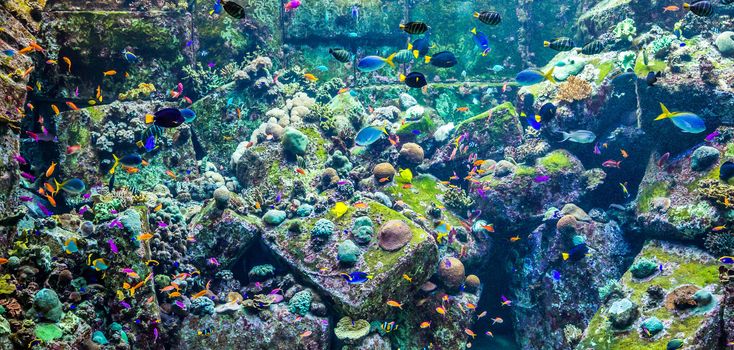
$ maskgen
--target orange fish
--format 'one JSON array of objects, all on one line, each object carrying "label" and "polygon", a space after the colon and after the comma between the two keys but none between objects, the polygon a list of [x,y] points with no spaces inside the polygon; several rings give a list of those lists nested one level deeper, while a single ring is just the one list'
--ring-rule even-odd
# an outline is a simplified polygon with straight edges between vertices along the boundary
[{"label": "orange fish", "polygon": [[62,57],[62,60],[67,64],[68,68],[68,73],[71,73],[72,65],[71,60],[67,57]]},{"label": "orange fish", "polygon": [[304,338],[309,336],[312,335],[312,331],[308,330],[304,332],[299,335],[299,337]]},{"label": "orange fish", "polygon": [[405,184],[401,187],[404,189],[408,189],[412,188],[412,184]]},{"label": "orange fish", "polygon": [[465,333],[473,338],[477,337],[476,336],[476,332],[475,334],[471,329],[465,328]]},{"label": "orange fish", "polygon": [[236,110],[238,120],[239,119],[241,119],[241,112],[240,108],[237,108]]},{"label": "orange fish", "polygon": [[114,70],[111,70],[103,72],[103,76],[112,76],[117,74],[118,73]]},{"label": "orange fish", "polygon": [[489,224],[487,225],[483,225],[482,227],[489,232],[493,233],[495,232],[493,224]]},{"label": "orange fish", "polygon": [[673,5],[670,5],[663,8],[665,10],[662,12],[669,12],[667,11],[673,12],[675,12],[681,9],[677,6]]},{"label": "orange fish", "polygon": [[160,203],[152,210],[155,212],[156,212],[162,209],[162,203]]},{"label": "orange fish", "polygon": [[364,209],[368,208],[368,205],[366,203],[362,202],[358,202],[352,205],[358,209]]},{"label": "orange fish", "polygon": [[54,207],[56,207],[56,203],[54,198],[51,196],[47,194],[45,196],[49,203]]},{"label": "orange fish", "polygon": [[6,258],[0,258],[0,265],[6,264],[9,260]]},{"label": "orange fish", "polygon": [[98,102],[102,102],[101,87],[99,84],[96,90],[96,98],[100,101]]},{"label": "orange fish", "polygon": [[256,201],[255,204],[255,208],[259,210],[261,207],[261,205],[259,201]]},{"label": "orange fish", "polygon": [[460,107],[456,108],[456,111],[461,112],[466,112],[470,109],[468,107],[464,106],[465,107]]},{"label": "orange fish", "polygon": [[380,178],[378,181],[381,183],[387,182],[391,180],[390,179],[389,177],[382,177],[384,178]]},{"label": "orange fish", "polygon": [[34,51],[33,47],[29,46],[18,51],[19,54],[26,54],[31,52]]},{"label": "orange fish", "polygon": [[44,183],[44,188],[49,192],[53,195],[52,196],[54,195],[56,191],[55,190],[51,184],[47,182]]},{"label": "orange fish", "polygon": [[28,45],[36,51],[41,52],[45,51],[44,50],[42,47],[35,42],[32,42]]},{"label": "orange fish", "polygon": [[140,241],[145,241],[149,240],[154,237],[153,235],[149,233],[144,233],[146,234],[141,234],[137,236],[137,239]]},{"label": "orange fish", "polygon": [[304,170],[301,168],[296,168],[296,172],[302,175],[305,175],[306,174],[305,170]]},{"label": "orange fish", "polygon": [[180,297],[181,295],[181,293],[179,292],[173,292],[167,295],[169,296],[167,297],[171,298]]},{"label": "orange fish", "polygon": [[139,168],[133,167],[123,166],[123,169],[129,174],[134,174],[139,172]]},{"label": "orange fish", "polygon": [[440,306],[435,309],[437,313],[442,314],[440,315],[445,315],[446,313],[446,311],[444,307]]},{"label": "orange fish", "polygon": [[170,177],[175,180],[178,177],[170,170],[166,170],[165,174],[169,176]]},{"label": "orange fish", "polygon": [[522,239],[518,236],[520,235],[512,237],[510,239],[511,242],[516,242]]},{"label": "orange fish", "polygon": [[48,178],[52,175],[55,170],[55,168],[57,164],[54,162],[52,162],[50,166],[48,168],[45,173],[45,176]]},{"label": "orange fish", "polygon": [[486,161],[482,160],[476,160],[473,162],[473,166],[480,166]]},{"label": "orange fish", "polygon": [[394,300],[388,300],[387,303],[387,305],[392,307],[396,307],[400,309],[402,309],[402,304]]},{"label": "orange fish", "polygon": [[624,149],[620,149],[620,152],[623,158],[628,158],[629,155],[628,154]]},{"label": "orange fish", "polygon": [[431,322],[429,321],[425,321],[421,323],[420,326],[421,329],[429,328],[431,326]]},{"label": "orange fish", "polygon": [[348,92],[350,89],[346,87],[345,88],[341,88],[337,93],[338,94],[340,94]]},{"label": "orange fish", "polygon": [[32,66],[28,68],[22,75],[23,78],[27,77],[34,69],[34,67]]},{"label": "orange fish", "polygon": [[721,231],[727,228],[726,227],[725,225],[720,225],[722,226],[717,226],[713,228],[712,227],[712,231],[716,232]]},{"label": "orange fish", "polygon": [[55,115],[59,115],[60,114],[60,110],[59,109],[55,104],[51,104],[51,107],[55,114]]},{"label": "orange fish", "polygon": [[79,108],[72,102],[66,102],[66,105],[70,108],[75,111],[79,110]]},{"label": "orange fish", "polygon": [[195,300],[208,294],[212,292],[209,291],[210,282],[212,281],[208,281],[206,285],[205,289],[202,290],[191,296],[191,299]]},{"label": "orange fish", "polygon": [[160,292],[166,292],[176,289],[176,287],[172,285],[170,285],[165,287],[161,289],[160,288]]},{"label": "orange fish", "polygon": [[476,309],[476,305],[472,303],[467,303],[466,306],[466,308],[472,310]]}]

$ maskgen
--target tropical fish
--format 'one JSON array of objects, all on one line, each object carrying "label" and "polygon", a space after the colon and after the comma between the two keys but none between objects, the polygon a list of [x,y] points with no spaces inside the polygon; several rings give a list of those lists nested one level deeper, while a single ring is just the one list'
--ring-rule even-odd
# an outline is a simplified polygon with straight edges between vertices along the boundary
[{"label": "tropical fish", "polygon": [[476,28],[474,28],[470,31],[473,35],[473,40],[476,45],[482,50],[482,56],[487,56],[487,55],[491,50],[488,39],[485,34],[481,32],[477,32]]},{"label": "tropical fish", "polygon": [[395,321],[391,321],[393,322],[384,322],[382,323],[381,328],[385,333],[389,333],[392,331],[397,330],[399,325],[396,324]]},{"label": "tropical fish", "polygon": [[581,53],[585,55],[595,55],[600,53],[604,50],[605,46],[600,42],[596,40],[592,40],[581,48]]},{"label": "tropical fish", "polygon": [[103,76],[113,76],[117,74],[118,73],[114,70],[109,70],[104,72],[103,71]]},{"label": "tropical fish", "polygon": [[624,183],[619,183],[620,186],[623,192],[624,197],[627,198],[630,196],[630,195],[626,186],[626,182]]},{"label": "tropical fish", "polygon": [[730,161],[726,161],[720,166],[719,171],[719,176],[720,180],[726,183],[728,183],[730,179],[734,178],[734,162]]},{"label": "tropical fish", "polygon": [[402,309],[402,304],[400,302],[393,300],[388,300],[386,303],[387,305],[392,307],[396,307],[400,309]]},{"label": "tropical fish", "polygon": [[77,241],[75,238],[68,238],[64,243],[64,251],[68,254],[72,254],[78,252],[78,248]]},{"label": "tropical fish", "polygon": [[430,48],[430,33],[426,33],[423,37],[414,41],[407,46],[407,50],[412,51],[414,58],[418,58],[427,54]]},{"label": "tropical fish", "polygon": [[[215,14],[220,14],[223,8],[221,4],[221,0],[215,0],[215,1],[212,8],[209,12],[210,15]],[[187,42],[187,47],[190,46]]]},{"label": "tropical fish", "polygon": [[107,269],[109,267],[104,260],[105,259],[99,258],[94,260],[93,260],[90,265],[92,267],[97,271],[103,271]]},{"label": "tropical fish", "polygon": [[84,182],[80,179],[76,178],[72,178],[64,181],[60,184],[54,177],[54,182],[56,187],[56,191],[63,190],[67,192],[72,194],[76,194],[80,193],[85,190],[86,187]]},{"label": "tropical fish", "polygon": [[315,82],[319,80],[316,76],[310,73],[307,73],[302,76],[307,80],[311,82]]},{"label": "tropical fish", "polygon": [[707,17],[713,14],[713,4],[706,0],[699,0],[701,1],[696,1],[691,4],[687,3],[683,3],[683,8],[690,11],[696,15],[703,17]]},{"label": "tropical fish", "polygon": [[706,136],[704,139],[707,142],[711,142],[715,140],[720,134],[721,133],[717,130],[715,130],[715,131]]},{"label": "tropical fish", "polygon": [[465,328],[465,333],[473,338],[475,338],[477,336],[476,333],[471,330],[472,329]]},{"label": "tropical fish", "polygon": [[370,275],[364,272],[358,271],[356,271],[349,274],[343,273],[339,275],[344,278],[349,284],[358,284],[363,283],[373,278],[373,275]]},{"label": "tropical fish", "polygon": [[523,86],[529,86],[537,84],[547,80],[555,84],[556,82],[553,76],[554,66],[548,72],[544,73],[538,70],[531,69],[527,69],[520,72],[516,75],[515,79],[517,83]]},{"label": "tropical fish", "polygon": [[304,338],[309,336],[312,335],[312,331],[308,330],[306,331],[305,331],[299,335],[300,338]]},{"label": "tropical fish", "polygon": [[301,1],[299,0],[289,0],[284,6],[285,12],[288,12],[296,9],[301,5]]},{"label": "tropical fish", "polygon": [[60,114],[60,110],[59,109],[55,104],[51,104],[51,107],[54,112],[55,115],[59,115]]},{"label": "tropical fish", "polygon": [[620,168],[621,161],[617,161],[613,160],[610,159],[603,162],[602,165],[603,167],[614,168]]},{"label": "tropical fish", "polygon": [[663,12],[669,12],[667,11],[673,12],[675,12],[681,9],[677,6],[673,5],[670,5],[668,6],[663,7]]},{"label": "tropical fish", "polygon": [[400,182],[407,183],[412,183],[413,176],[412,171],[408,168],[404,169],[400,169],[399,172]]},{"label": "tropical fish", "polygon": [[68,107],[75,111],[79,110],[79,108],[72,102],[68,101],[66,102],[65,102]]},{"label": "tropical fish", "polygon": [[63,56],[62,59],[67,65],[67,72],[71,74],[72,64],[71,60],[67,57]]},{"label": "tropical fish", "polygon": [[332,213],[338,218],[342,217],[348,210],[350,208],[343,202],[337,202],[332,209]]},{"label": "tropical fish", "polygon": [[143,233],[145,234],[141,234],[136,237],[138,241],[145,241],[149,240],[155,236],[149,233]]},{"label": "tropical fish", "polygon": [[511,306],[512,302],[512,301],[503,295],[501,295],[501,306]]},{"label": "tropical fish", "polygon": [[483,23],[494,26],[499,24],[501,21],[501,16],[498,12],[492,11],[483,11],[479,12],[474,12],[473,15],[474,18],[477,18]]},{"label": "tropical fish", "polygon": [[555,270],[552,270],[551,273],[552,278],[556,281],[559,281],[561,279],[561,275],[559,271]]},{"label": "tropical fish", "polygon": [[351,56],[349,52],[343,49],[339,48],[331,48],[330,47],[329,52],[336,60],[340,62],[345,63],[349,61]]},{"label": "tropical fish", "polygon": [[113,158],[114,162],[112,167],[109,172],[109,174],[113,174],[117,166],[121,164],[128,167],[135,167],[143,163],[143,159],[138,154],[134,153],[133,154],[129,154],[120,158],[113,154]]},{"label": "tropical fish", "polygon": [[405,32],[409,34],[421,34],[425,33],[429,29],[428,25],[422,22],[406,22],[408,23],[400,24],[399,28]]},{"label": "tropical fish", "polygon": [[546,175],[541,175],[534,178],[533,181],[537,183],[542,183],[546,182],[550,180],[550,177]]},{"label": "tropical fish", "polygon": [[396,63],[403,64],[411,62],[413,59],[413,54],[410,50],[404,49],[403,50],[399,50],[396,54],[393,61]]},{"label": "tropical fish", "polygon": [[50,178],[53,173],[54,173],[56,165],[58,165],[54,162],[51,162],[50,166],[47,169],[45,173],[45,176],[48,178]]},{"label": "tropical fish", "polygon": [[577,130],[569,132],[562,132],[563,138],[560,142],[568,140],[578,143],[589,143],[593,142],[596,138],[596,136],[593,132],[585,130]]},{"label": "tropical fish", "polygon": [[713,232],[723,231],[722,230],[726,229],[726,225],[722,225],[714,227],[712,229]]},{"label": "tropical fish", "polygon": [[422,329],[429,328],[431,326],[431,322],[429,321],[424,321],[420,323],[419,327]]},{"label": "tropical fish", "polygon": [[392,62],[395,56],[395,52],[389,56],[385,58],[378,56],[368,56],[364,57],[358,61],[357,65],[357,69],[363,72],[371,72],[379,69],[383,67],[386,63],[395,69],[395,64]]},{"label": "tropical fish", "polygon": [[557,111],[557,107],[552,103],[550,102],[546,102],[541,108],[538,114],[542,119],[547,121],[555,117]]},{"label": "tropical fish", "polygon": [[399,80],[401,82],[403,82],[408,86],[412,88],[421,88],[427,85],[426,77],[421,73],[417,72],[411,72],[406,76],[400,73]]},{"label": "tropical fish", "polygon": [[670,112],[663,103],[659,103],[663,112],[654,120],[670,119],[674,124],[677,127],[684,132],[691,133],[698,133],[702,132],[706,129],[704,121],[700,117],[693,113],[687,112]]},{"label": "tropical fish", "polygon": [[114,239],[108,239],[107,242],[109,246],[111,251],[116,254],[120,251],[119,250],[115,243]]},{"label": "tropical fish", "polygon": [[492,319],[491,318],[493,326],[495,324],[499,324],[497,323],[502,324],[504,322],[502,318],[498,317],[496,317]]},{"label": "tropical fish", "polygon": [[573,40],[567,37],[560,37],[549,41],[544,41],[543,43],[544,47],[548,47],[554,50],[563,52],[564,51],[568,51],[572,50],[575,46]]},{"label": "tropical fish", "polygon": [[360,146],[367,146],[375,142],[385,136],[382,135],[388,135],[387,131],[383,128],[374,126],[367,126],[359,131],[355,137],[355,143]]},{"label": "tropical fish", "polygon": [[443,51],[431,56],[426,55],[424,58],[424,62],[440,68],[449,68],[455,66],[458,62],[454,54],[448,51]]},{"label": "tropical fish", "polygon": [[245,17],[245,11],[243,7],[233,1],[222,0],[224,10],[231,16],[237,19],[241,19]]},{"label": "tropical fish", "polygon": [[657,84],[658,78],[662,76],[662,73],[660,72],[648,72],[648,73],[645,79],[646,84],[651,87],[655,85],[656,82]]},{"label": "tropical fish", "polygon": [[569,260],[573,262],[578,261],[584,258],[588,252],[588,248],[585,243],[580,243],[571,248],[568,252],[562,253],[562,257],[564,261]]},{"label": "tropical fish", "polygon": [[437,313],[445,316],[446,312],[446,309],[444,307],[440,306],[439,307],[435,307],[437,308],[435,309]]}]

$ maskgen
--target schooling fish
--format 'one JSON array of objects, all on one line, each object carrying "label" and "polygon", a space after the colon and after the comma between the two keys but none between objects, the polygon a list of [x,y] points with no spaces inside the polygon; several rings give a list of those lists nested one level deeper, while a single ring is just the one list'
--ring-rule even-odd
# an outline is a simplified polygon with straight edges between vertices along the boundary
[{"label": "schooling fish", "polygon": [[563,138],[560,142],[568,140],[578,143],[590,143],[595,140],[596,136],[593,132],[585,130],[576,130],[569,133],[562,131]]},{"label": "schooling fish", "polygon": [[400,73],[399,81],[404,83],[408,86],[412,88],[421,88],[427,85],[426,77],[421,73],[417,72],[411,72],[406,76]]},{"label": "schooling fish", "polygon": [[702,132],[706,129],[704,121],[698,115],[688,112],[671,112],[660,102],[662,113],[654,120],[671,119],[675,126],[682,130],[683,132],[692,133],[698,133]]},{"label": "schooling fish", "polygon": [[711,2],[704,0],[696,1],[692,4],[686,3],[683,4],[683,8],[690,11],[696,15],[703,17],[707,17],[713,14],[713,6]]},{"label": "schooling fish", "polygon": [[55,185],[56,187],[56,191],[63,190],[69,193],[76,194],[83,192],[85,189],[85,183],[81,179],[75,178],[69,179],[64,181],[60,183],[54,178]]},{"label": "schooling fish", "polygon": [[383,137],[388,134],[385,128],[378,127],[374,126],[367,126],[359,131],[355,137],[355,143],[360,146],[367,146],[375,142]]},{"label": "schooling fish", "polygon": [[560,37],[549,41],[544,41],[543,45],[557,51],[568,51],[572,50],[575,46],[573,40],[567,37]]},{"label": "schooling fish", "polygon": [[477,32],[476,28],[472,28],[471,33],[473,34],[473,38],[474,42],[482,51],[482,56],[487,56],[487,55],[491,50],[488,39],[482,32]]},{"label": "schooling fish", "polygon": [[600,42],[596,40],[593,40],[586,44],[585,44],[581,50],[581,53],[585,55],[595,55],[600,53],[604,50],[605,46]]},{"label": "schooling fish", "polygon": [[364,272],[358,271],[356,271],[349,274],[343,273],[339,275],[344,278],[349,284],[360,284],[365,282],[373,278],[373,275],[370,275]]},{"label": "schooling fish", "polygon": [[409,34],[421,34],[425,33],[429,29],[428,25],[422,22],[407,22],[409,23],[400,24],[399,28],[405,32]]},{"label": "schooling fish", "polygon": [[537,84],[547,80],[555,84],[556,82],[553,76],[554,66],[548,72],[544,73],[538,70],[532,69],[527,69],[522,71],[517,74],[515,79],[517,83],[523,86],[529,86]]},{"label": "schooling fish", "polygon": [[477,18],[483,23],[494,26],[499,24],[501,21],[501,16],[498,12],[492,11],[483,11],[479,12],[474,12],[473,15],[474,18]]},{"label": "schooling fish", "polygon": [[232,1],[223,0],[222,2],[224,10],[232,17],[237,19],[241,19],[245,17],[245,12],[244,8],[240,5]]},{"label": "schooling fish", "polygon": [[454,54],[448,51],[443,51],[438,53],[433,56],[425,56],[424,59],[425,63],[429,63],[436,67],[443,68],[449,68],[455,66],[458,62]]},{"label": "schooling fish", "polygon": [[411,43],[409,43],[407,49],[412,52],[414,57],[418,58],[427,54],[430,48],[430,33],[426,33],[424,37],[416,40]]},{"label": "schooling fish", "polygon": [[392,62],[395,56],[395,52],[386,58],[378,56],[367,56],[360,59],[357,65],[357,69],[363,72],[371,72],[379,69],[383,67],[386,63],[395,69],[395,64]]}]

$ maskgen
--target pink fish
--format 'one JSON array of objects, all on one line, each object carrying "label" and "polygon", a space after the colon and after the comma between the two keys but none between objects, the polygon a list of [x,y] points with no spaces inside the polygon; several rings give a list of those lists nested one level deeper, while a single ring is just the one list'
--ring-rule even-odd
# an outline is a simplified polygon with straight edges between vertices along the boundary
[{"label": "pink fish", "polygon": [[74,95],[77,99],[79,96],[79,90],[78,86],[77,86],[74,93]]},{"label": "pink fish", "polygon": [[54,213],[51,211],[47,208],[41,204],[40,203],[36,203],[36,204],[41,211],[47,216],[50,216]]},{"label": "pink fish", "polygon": [[82,215],[87,212],[89,208],[86,206],[79,208],[79,215]]},{"label": "pink fish", "polygon": [[607,160],[608,161],[604,161],[602,164],[603,167],[614,168],[620,168],[621,161]]},{"label": "pink fish", "polygon": [[185,310],[186,308],[185,304],[180,300],[176,300],[174,304],[180,308],[180,309]]},{"label": "pink fish", "polygon": [[216,266],[220,266],[220,264],[216,258],[212,257],[208,259],[209,264]]},{"label": "pink fish", "polygon": [[458,148],[459,147],[455,147],[450,155],[449,160],[453,160],[455,158]]},{"label": "pink fish", "polygon": [[33,198],[28,196],[20,196],[19,199],[24,202],[28,202],[32,201]]},{"label": "pink fish", "polygon": [[27,161],[21,155],[17,154],[13,156],[17,163],[23,165],[27,164]]},{"label": "pink fish", "polygon": [[157,328],[154,328],[153,332],[154,336],[154,343],[156,342],[159,337],[159,333]]},{"label": "pink fish", "polygon": [[657,163],[658,167],[662,167],[668,160],[670,156],[670,153],[668,152],[664,153],[659,159]]},{"label": "pink fish", "polygon": [[124,301],[120,301],[120,305],[124,308],[126,309],[130,309],[131,307],[132,306],[128,303]]},{"label": "pink fish", "polygon": [[598,142],[597,142],[594,147],[594,151],[592,152],[596,155],[600,155],[601,154],[601,150],[600,150]]},{"label": "pink fish", "polygon": [[109,223],[108,227],[111,228],[118,227],[116,228],[123,229],[123,225],[118,219],[114,219]]},{"label": "pink fish", "polygon": [[115,242],[114,239],[110,239],[106,242],[108,242],[110,249],[113,253],[117,254],[119,251],[118,247],[117,247]]},{"label": "pink fish", "polygon": [[112,214],[117,214],[118,213],[117,210],[113,209],[111,209],[110,212]]},{"label": "pink fish", "polygon": [[297,9],[301,4],[301,1],[299,0],[291,0],[285,4],[284,7],[286,12]]},{"label": "pink fish", "polygon": [[706,136],[704,140],[707,142],[712,142],[716,137],[720,135],[719,131],[717,130]]},{"label": "pink fish", "polygon": [[133,269],[129,268],[122,268],[120,271],[126,274],[132,273],[135,272]]},{"label": "pink fish", "polygon": [[550,181],[550,177],[546,175],[541,175],[534,178],[533,181],[537,183],[543,183],[548,181],[549,179]]},{"label": "pink fish", "polygon": [[32,182],[34,182],[36,178],[36,177],[26,172],[21,172],[21,176],[26,179]]},{"label": "pink fish", "polygon": [[158,223],[158,227],[160,228],[164,228],[168,227],[168,224],[164,223],[166,222],[160,221]]}]

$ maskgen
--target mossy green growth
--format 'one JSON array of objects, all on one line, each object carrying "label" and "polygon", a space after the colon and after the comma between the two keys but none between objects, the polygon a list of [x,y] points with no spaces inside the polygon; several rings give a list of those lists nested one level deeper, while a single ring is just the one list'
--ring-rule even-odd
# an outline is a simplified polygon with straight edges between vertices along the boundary
[{"label": "mossy green growth", "polygon": [[310,141],[314,143],[315,147],[314,153],[319,161],[322,163],[327,160],[328,156],[325,143],[326,143],[326,138],[319,133],[319,131],[314,128],[301,128],[300,131],[307,136]]},{"label": "mossy green growth", "polygon": [[407,122],[398,129],[396,133],[399,136],[411,135],[414,129],[420,131],[421,135],[427,135],[431,133],[436,130],[436,126],[432,119],[429,115],[424,115],[420,120],[411,122]]},{"label": "mossy green growth", "polygon": [[558,150],[556,150],[537,160],[538,164],[544,167],[547,171],[551,173],[555,173],[567,170],[573,167],[573,165],[566,152]]},{"label": "mossy green growth", "polygon": [[[411,188],[404,188],[399,184],[395,184],[388,187],[386,191],[392,198],[403,201],[419,214],[425,216],[429,215],[427,212],[432,203],[437,206],[445,206],[441,200],[446,190],[440,186],[438,179],[430,175],[419,175],[413,177]],[[454,214],[449,211],[444,211],[446,221],[453,226],[460,226],[460,220]]]},{"label": "mossy green growth", "polygon": [[523,165],[519,165],[515,170],[515,176],[534,176],[537,172],[535,168],[533,167]]},{"label": "mossy green growth", "polygon": [[660,197],[664,197],[668,196],[669,191],[667,182],[661,182],[663,181],[653,183],[643,188],[639,193],[637,199],[637,209],[638,213],[646,213],[650,211],[650,204],[653,198]]},{"label": "mossy green growth", "polygon": [[596,83],[599,84],[606,78],[613,69],[614,67],[614,62],[612,61],[607,61],[596,65],[599,70],[599,74],[597,78]]},{"label": "mossy green growth", "polygon": [[16,288],[15,284],[9,282],[9,281],[11,277],[8,273],[4,275],[0,276],[0,295],[13,293],[16,289]]},{"label": "mossy green growth", "polygon": [[[646,294],[649,287],[656,285],[669,292],[682,284],[690,284],[700,287],[718,285],[718,267],[717,260],[699,251],[693,252],[688,252],[695,249],[657,241],[648,241],[637,257],[638,262],[644,259],[658,262],[666,266],[665,274],[656,276],[649,280],[640,281],[633,279],[631,270],[626,272],[620,281],[625,290],[630,290],[629,299],[639,305],[644,305],[643,298]],[[666,323],[666,335],[654,340],[643,339],[638,331],[615,333],[609,330],[609,325],[606,319],[607,312],[605,307],[600,308],[591,320],[587,329],[587,335],[577,348],[584,349],[590,348],[599,349],[639,350],[654,349],[665,349],[665,345],[671,339],[675,337],[683,339],[692,338],[705,321],[707,315],[694,315],[683,318],[674,314],[662,305],[652,310],[642,310],[641,320],[656,317]]]},{"label": "mossy green growth", "polygon": [[48,342],[63,336],[63,332],[56,324],[50,323],[45,323],[41,324],[37,324],[34,332],[37,337],[45,342]]}]

